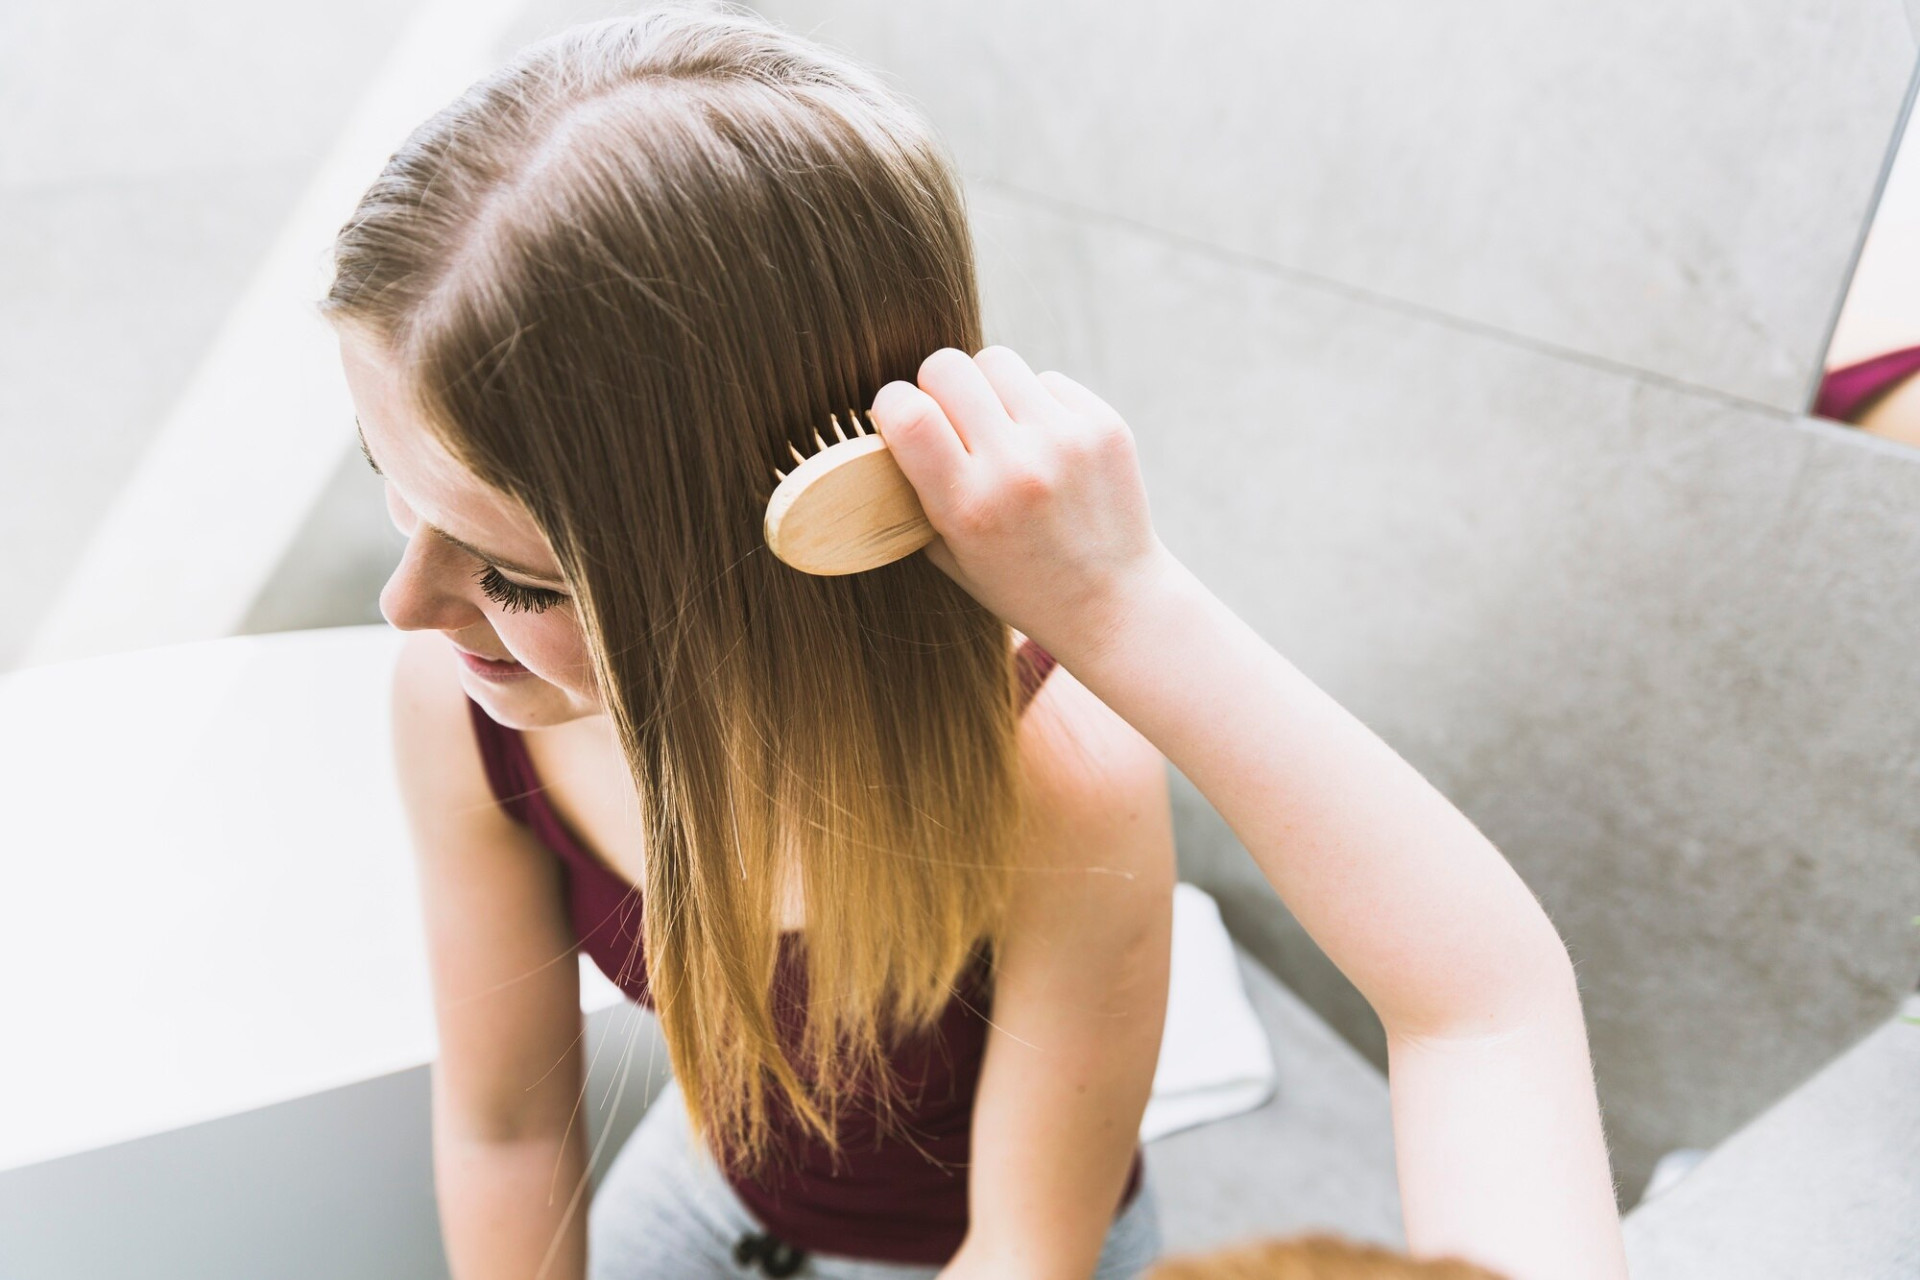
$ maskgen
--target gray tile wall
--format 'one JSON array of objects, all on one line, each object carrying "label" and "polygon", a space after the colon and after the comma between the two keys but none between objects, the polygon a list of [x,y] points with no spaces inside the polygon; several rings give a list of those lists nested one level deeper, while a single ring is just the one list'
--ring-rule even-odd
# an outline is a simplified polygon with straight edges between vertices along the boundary
[{"label": "gray tile wall", "polygon": [[[1916,713],[1908,655],[1920,625],[1920,459],[1800,418],[1904,100],[1915,40],[1902,4],[1737,3],[1579,7],[1202,2],[1180,7],[989,3],[768,0],[763,10],[853,50],[922,101],[970,174],[993,337],[1085,379],[1127,412],[1141,439],[1157,514],[1169,541],[1280,647],[1410,756],[1506,850],[1541,895],[1579,960],[1617,1164],[1630,1198],[1661,1150],[1714,1143],[1882,1019],[1920,968]],[[1188,876],[1216,890],[1236,933],[1352,1040],[1379,1055],[1371,1014],[1293,925],[1202,801],[1183,793],[1181,835]],[[624,6],[556,0],[533,4],[511,42]],[[339,548],[318,514],[284,572]]]},{"label": "gray tile wall", "polygon": [[[1662,1150],[1713,1144],[1881,1020],[1920,970],[1920,857],[1912,638],[1920,633],[1920,458],[1800,417],[1905,98],[1915,43],[1902,5],[1631,3],[1576,13],[1563,6],[1207,3],[1132,13],[1092,4],[778,2],[760,7],[877,65],[924,104],[968,170],[994,338],[1084,378],[1136,426],[1163,534],[1234,606],[1427,773],[1510,854],[1563,930],[1580,967],[1617,1166],[1630,1199]],[[1181,834],[1189,876],[1219,890],[1240,936],[1357,1044],[1379,1053],[1372,1016],[1291,923],[1203,804],[1185,795]]]},{"label": "gray tile wall", "polygon": [[866,57],[920,100],[972,176],[1249,255],[1264,262],[1548,345],[1791,409],[1809,402],[1810,354],[1824,345],[1910,74],[1914,42],[1903,7],[1891,0],[1835,8],[1805,0],[1719,0],[1690,4],[1542,5],[1523,0],[1425,6],[1400,0],[1196,0],[1176,7],[1069,0],[1037,6],[1016,0],[768,0],[760,9]]}]

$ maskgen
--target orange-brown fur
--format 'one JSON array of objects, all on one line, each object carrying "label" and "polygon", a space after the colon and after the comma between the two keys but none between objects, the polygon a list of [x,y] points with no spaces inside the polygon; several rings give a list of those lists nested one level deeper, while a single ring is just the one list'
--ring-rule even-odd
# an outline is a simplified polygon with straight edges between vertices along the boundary
[{"label": "orange-brown fur", "polygon": [[1418,1260],[1374,1246],[1356,1244],[1323,1234],[1292,1239],[1265,1241],[1207,1254],[1166,1259],[1149,1272],[1146,1280],[1501,1280],[1498,1276],[1476,1265],[1456,1260]]}]

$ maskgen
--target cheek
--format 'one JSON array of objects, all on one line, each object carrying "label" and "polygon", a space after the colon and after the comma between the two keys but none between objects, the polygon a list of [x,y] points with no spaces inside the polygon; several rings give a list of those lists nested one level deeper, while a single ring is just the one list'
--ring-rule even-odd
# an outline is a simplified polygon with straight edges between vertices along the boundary
[{"label": "cheek", "polygon": [[591,701],[595,684],[584,634],[571,610],[557,607],[540,614],[524,613],[496,613],[493,618],[495,630],[510,653],[541,678]]}]

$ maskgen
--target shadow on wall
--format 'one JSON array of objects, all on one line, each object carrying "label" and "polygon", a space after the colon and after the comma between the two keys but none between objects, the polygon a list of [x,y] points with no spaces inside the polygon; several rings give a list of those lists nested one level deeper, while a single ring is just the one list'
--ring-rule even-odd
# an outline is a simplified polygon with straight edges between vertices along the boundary
[{"label": "shadow on wall", "polygon": [[378,603],[379,592],[398,563],[406,542],[392,523],[386,507],[383,481],[368,469],[357,448],[347,447],[317,502],[249,611],[237,634],[256,634],[383,622]]}]

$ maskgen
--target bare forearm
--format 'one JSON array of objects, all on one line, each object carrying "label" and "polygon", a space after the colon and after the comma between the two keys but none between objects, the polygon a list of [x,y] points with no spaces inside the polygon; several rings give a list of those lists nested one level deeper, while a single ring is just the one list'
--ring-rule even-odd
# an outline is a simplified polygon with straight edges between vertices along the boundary
[{"label": "bare forearm", "polygon": [[1579,1010],[1570,994],[1518,1030],[1483,1039],[1389,1041],[1396,1157],[1408,1243],[1419,1254],[1466,1256],[1514,1280],[1618,1280],[1626,1271],[1607,1153]]},{"label": "bare forearm", "polygon": [[1494,1030],[1530,1008],[1565,963],[1564,947],[1529,890],[1485,838],[1440,794],[1365,726],[1309,681],[1170,556],[1114,606],[1114,616],[1057,645],[1063,664],[1158,746],[1223,815],[1306,930],[1368,998],[1390,1030],[1425,1035]]},{"label": "bare forearm", "polygon": [[434,1157],[437,1197],[445,1246],[454,1280],[581,1280],[586,1270],[586,1197],[584,1151],[577,1136],[493,1142],[440,1133],[436,1124]]},{"label": "bare forearm", "polygon": [[[1113,1018],[1105,1056],[1075,1048],[1051,1052],[1030,1050],[1015,1059],[1019,1046],[1009,1039],[1000,1047],[1002,1075],[981,1081],[987,1097],[976,1121],[972,1219],[966,1245],[944,1274],[945,1280],[974,1275],[1012,1280],[1084,1280],[1091,1275],[1114,1218],[1137,1145],[1139,1124],[1150,1094],[1157,1041],[1139,1034],[1126,1020]],[[1038,1028],[1036,1043],[1047,1049],[1048,1030]],[[1005,1069],[1018,1070],[1022,1082],[1008,1083]]]},{"label": "bare forearm", "polygon": [[1617,1277],[1625,1273],[1608,1163],[1573,970],[1563,945],[1536,900],[1493,846],[1423,778],[1169,559],[1163,573],[1092,631],[1093,644],[1063,644],[1062,663],[1159,746],[1225,816],[1303,926],[1366,995],[1388,1030],[1397,1155],[1409,1246],[1421,1254],[1467,1256],[1515,1277]]},{"label": "bare forearm", "polygon": [[[976,1177],[972,1221],[964,1246],[942,1272],[942,1280],[978,1277],[999,1280],[1085,1280],[1092,1274],[1113,1223],[1138,1141],[1139,1118],[1145,1107],[1151,1084],[1151,1067],[1144,1073],[1085,1071],[1073,1085],[1088,1091],[1055,1103],[1053,1117],[1034,1110],[1019,1118],[1029,1122],[1018,1132],[988,1130],[982,1136],[993,1144],[981,1155],[981,1176]],[[1060,1112],[1080,1113],[1065,1123],[1056,1118]],[[1109,1113],[1097,1121],[1088,1119],[1098,1107]]]}]

